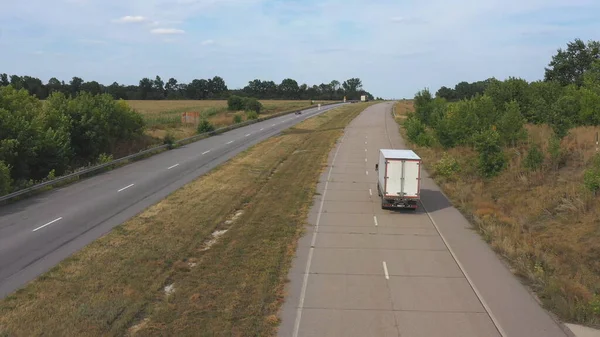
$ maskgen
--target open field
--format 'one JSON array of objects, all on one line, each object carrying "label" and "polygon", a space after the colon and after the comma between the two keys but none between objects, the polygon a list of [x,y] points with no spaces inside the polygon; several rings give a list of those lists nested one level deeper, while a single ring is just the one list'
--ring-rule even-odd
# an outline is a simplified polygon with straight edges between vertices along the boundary
[{"label": "open field", "polygon": [[[199,112],[202,116],[206,118],[216,127],[223,127],[233,124],[234,115],[239,114],[243,120],[247,120],[246,116],[243,112],[227,110],[227,100],[160,100],[156,101],[150,100],[130,100],[126,102],[134,109],[143,115],[148,127],[148,134],[162,139],[168,130],[174,133],[175,138],[179,139],[191,136],[196,133],[195,126],[191,125],[182,125],[181,120],[181,114],[184,112]],[[311,105],[309,100],[260,100],[264,108],[260,115],[267,115],[302,108],[309,108]],[[330,101],[315,101],[315,104],[319,104],[330,103]]]},{"label": "open field", "polygon": [[[600,200],[583,189],[583,174],[596,150],[595,137],[598,127],[581,127],[570,130],[572,134],[562,139],[560,161],[564,164],[558,169],[552,166],[548,149],[548,140],[552,132],[547,126],[528,126],[530,144],[504,150],[509,160],[508,166],[500,176],[487,180],[481,179],[476,171],[477,153],[470,148],[459,147],[448,150],[410,145],[423,159],[428,171],[456,206],[469,219],[498,254],[505,258],[514,273],[533,289],[546,308],[558,315],[564,321],[598,327],[600,323]],[[533,171],[524,169],[522,164],[531,143],[540,144],[544,155],[543,168]],[[437,165],[445,153],[456,159],[460,171],[451,177],[443,177],[440,173],[443,167]],[[397,114],[405,113],[411,109],[401,102],[397,107]],[[407,140],[405,129],[401,128],[402,133]],[[398,123],[404,119],[399,116]]]},{"label": "open field", "polygon": [[366,107],[374,103],[346,105],[304,122],[255,146],[179,190],[62,262],[23,289],[0,302],[0,336],[20,336],[49,335],[71,336],[176,335],[236,336],[245,335],[267,336],[273,334],[278,324],[277,312],[283,297],[282,293],[297,241],[307,217],[319,175],[324,167],[328,154],[345,126]]}]

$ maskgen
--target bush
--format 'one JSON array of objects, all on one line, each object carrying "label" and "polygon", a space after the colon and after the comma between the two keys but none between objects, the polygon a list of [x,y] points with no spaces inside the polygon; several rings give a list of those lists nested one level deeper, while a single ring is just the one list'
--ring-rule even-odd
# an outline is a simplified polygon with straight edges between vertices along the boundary
[{"label": "bush", "polygon": [[244,107],[246,111],[247,110],[255,112],[258,114],[260,113],[263,107],[262,105],[257,99],[253,98],[246,98],[244,103]]},{"label": "bush", "polygon": [[543,163],[544,159],[544,155],[542,151],[541,150],[539,145],[535,144],[530,148],[524,160],[523,165],[526,168],[530,170],[538,170],[541,166]]},{"label": "bush", "polygon": [[204,119],[202,119],[199,123],[197,129],[198,134],[200,134],[214,131],[214,127],[208,120]]},{"label": "bush", "polygon": [[592,165],[589,169],[585,170],[584,177],[584,185],[587,189],[596,194],[600,187],[600,154],[596,154],[592,160]]},{"label": "bush", "polygon": [[405,120],[404,124],[407,134],[408,139],[413,143],[418,144],[420,135],[426,132],[425,126],[417,117],[411,116]]},{"label": "bush", "polygon": [[175,138],[174,134],[170,131],[168,131],[165,136],[163,140],[163,144],[168,145],[166,146],[170,149],[172,149],[175,142]]},{"label": "bush", "polygon": [[5,195],[11,192],[12,188],[12,181],[10,173],[10,167],[7,165],[2,161],[0,161],[0,196]]},{"label": "bush", "polygon": [[243,98],[239,96],[233,95],[228,98],[228,109],[232,111],[235,111],[244,110],[245,105],[244,98]]},{"label": "bush", "polygon": [[485,131],[480,132],[474,137],[475,147],[479,154],[478,168],[482,177],[489,178],[498,175],[504,168],[506,164],[506,158],[501,146],[501,139],[499,133],[494,129],[490,129]]},{"label": "bush", "polygon": [[443,157],[434,165],[434,169],[436,174],[446,178],[452,178],[460,171],[460,167],[458,161],[453,157],[447,153],[444,153]]},{"label": "bush", "polygon": [[548,148],[548,152],[550,156],[550,161],[553,169],[558,170],[565,162],[565,157],[561,147],[561,140],[556,136],[550,137]]},{"label": "bush", "polygon": [[107,163],[113,161],[113,157],[114,156],[103,153],[101,153],[98,158],[97,162],[99,165]]},{"label": "bush", "polygon": [[248,120],[254,120],[258,118],[259,117],[257,112],[253,111],[247,111],[246,114]]},{"label": "bush", "polygon": [[233,116],[233,122],[234,124],[238,124],[242,122],[242,116],[237,114]]}]

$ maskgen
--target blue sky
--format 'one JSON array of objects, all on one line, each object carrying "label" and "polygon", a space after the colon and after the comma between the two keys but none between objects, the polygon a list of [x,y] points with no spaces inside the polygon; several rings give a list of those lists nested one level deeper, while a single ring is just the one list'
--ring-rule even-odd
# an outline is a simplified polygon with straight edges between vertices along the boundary
[{"label": "blue sky", "polygon": [[556,50],[575,38],[600,40],[600,0],[423,0],[419,1],[363,0],[44,0],[15,1],[0,0],[0,72],[39,77],[45,82],[52,77],[67,81],[74,76],[107,84],[114,82],[136,85],[142,77],[160,76],[165,80],[173,76],[181,82],[188,82],[195,78],[223,77],[230,88],[239,88],[256,78],[278,82],[287,77],[310,85],[357,77],[362,79],[364,87],[376,96],[391,98],[411,97],[425,86],[434,91],[443,85],[454,86],[457,82],[516,76],[531,80],[541,79],[547,64]]}]

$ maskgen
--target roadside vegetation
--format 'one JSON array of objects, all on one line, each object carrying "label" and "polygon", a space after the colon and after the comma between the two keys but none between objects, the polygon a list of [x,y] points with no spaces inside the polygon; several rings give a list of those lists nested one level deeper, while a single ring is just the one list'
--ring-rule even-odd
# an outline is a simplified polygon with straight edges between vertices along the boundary
[{"label": "roadside vegetation", "polygon": [[[333,101],[289,100],[254,100],[261,104],[259,111],[255,114],[243,105],[230,108],[227,100],[181,100],[161,101],[141,100],[127,101],[130,107],[141,114],[147,126],[146,134],[154,138],[163,139],[167,133],[172,133],[175,139],[180,139],[192,136],[196,133],[197,128],[196,124],[188,124],[182,123],[182,112],[198,112],[200,120],[207,120],[215,128],[219,128],[242,122],[246,120],[270,115],[302,108],[307,108],[321,104],[333,103]],[[250,97],[240,97],[241,99],[252,100]]]},{"label": "roadside vegetation", "polygon": [[546,307],[565,321],[598,327],[600,323],[600,182],[600,155],[596,145],[600,121],[600,42],[575,40],[569,43],[566,50],[559,50],[547,67],[544,80],[530,83],[514,77],[501,81],[494,79],[472,83],[462,82],[453,89],[441,88],[434,97],[428,90],[419,91],[414,98],[412,110],[404,101],[396,105],[397,120],[405,137],[423,158],[429,171],[455,205],[466,215],[495,250],[508,261],[513,271],[531,287]]},{"label": "roadside vegetation", "polygon": [[305,224],[320,172],[325,168],[328,155],[346,125],[372,102],[343,106],[307,120],[290,129],[251,148],[179,190],[76,253],[14,294],[0,301],[0,336],[35,336],[39,335],[78,336],[159,336],[170,335],[241,336],[274,336],[278,325],[278,311],[285,295],[283,291],[297,242]]},{"label": "roadside vegetation", "polygon": [[72,99],[61,93],[55,93],[43,103],[25,90],[15,90],[12,86],[0,87],[0,195],[28,186],[45,179],[51,179],[75,168],[98,162],[110,155],[117,153],[125,146],[143,148],[150,142],[144,135],[144,122],[142,116],[135,112],[123,101],[116,101],[109,95],[92,95],[84,92]]}]

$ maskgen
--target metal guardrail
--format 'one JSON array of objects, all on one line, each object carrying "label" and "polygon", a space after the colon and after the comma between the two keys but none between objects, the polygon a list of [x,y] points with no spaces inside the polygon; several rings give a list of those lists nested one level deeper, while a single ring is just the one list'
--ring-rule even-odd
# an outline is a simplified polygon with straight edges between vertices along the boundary
[{"label": "metal guardrail", "polygon": [[[137,153],[122,157],[112,161],[87,168],[41,183],[14,192],[0,197],[0,204],[11,199],[39,190],[43,188],[52,186],[68,180],[75,178],[115,165],[134,159],[142,157],[150,153],[169,148],[168,143],[148,149],[144,150]],[[308,108],[304,108],[287,111],[252,120],[248,120],[244,122],[217,129],[213,131],[195,135],[181,140],[175,141],[174,144],[187,144],[219,134],[249,125],[301,111],[312,109],[317,107],[312,107]],[[341,102],[335,102],[333,103],[321,104],[321,107],[343,103]]]}]

